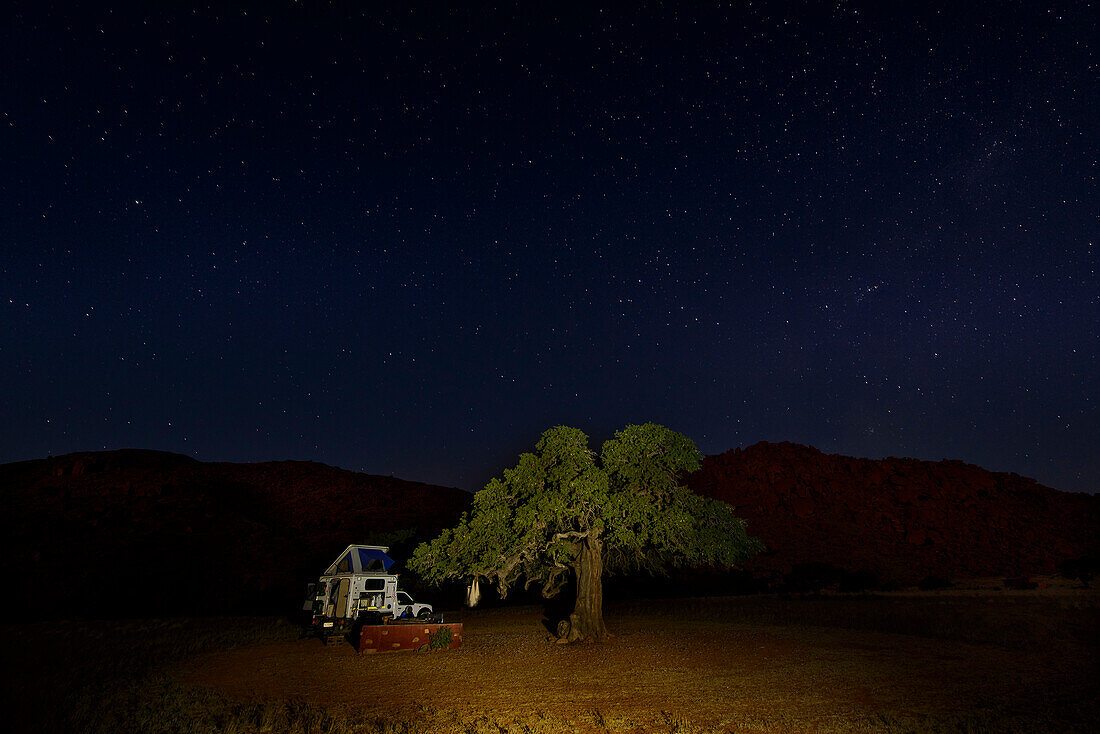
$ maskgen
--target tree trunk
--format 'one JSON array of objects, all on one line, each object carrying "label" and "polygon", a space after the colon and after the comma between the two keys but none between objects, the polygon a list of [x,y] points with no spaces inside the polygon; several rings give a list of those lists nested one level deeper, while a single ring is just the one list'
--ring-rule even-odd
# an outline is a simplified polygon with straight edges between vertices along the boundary
[{"label": "tree trunk", "polygon": [[598,537],[590,536],[580,544],[579,555],[575,569],[577,577],[577,592],[575,608],[570,617],[568,634],[560,641],[569,642],[588,640],[595,641],[611,636],[605,625],[602,613],[602,574],[603,570],[602,543]]}]

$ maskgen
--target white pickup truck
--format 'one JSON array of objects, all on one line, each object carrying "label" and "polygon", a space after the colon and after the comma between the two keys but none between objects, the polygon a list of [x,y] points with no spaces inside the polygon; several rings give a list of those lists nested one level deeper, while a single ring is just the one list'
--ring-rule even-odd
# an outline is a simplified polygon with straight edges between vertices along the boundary
[{"label": "white pickup truck", "polygon": [[319,579],[303,608],[313,613],[312,626],[324,636],[337,635],[346,632],[357,622],[370,624],[379,623],[392,619],[408,618],[427,619],[433,615],[432,605],[417,602],[406,592],[398,588],[398,576],[388,572],[394,562],[386,553],[389,547],[362,545],[349,545]]}]

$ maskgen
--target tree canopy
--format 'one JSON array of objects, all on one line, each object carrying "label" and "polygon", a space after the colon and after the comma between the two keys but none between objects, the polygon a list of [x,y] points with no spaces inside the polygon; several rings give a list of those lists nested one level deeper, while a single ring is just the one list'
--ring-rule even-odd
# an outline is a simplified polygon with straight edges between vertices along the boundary
[{"label": "tree canopy", "polygon": [[694,494],[681,483],[683,474],[699,469],[701,457],[692,440],[661,425],[627,425],[604,444],[599,456],[589,449],[587,435],[576,428],[561,426],[544,431],[533,452],[521,454],[516,465],[475,494],[471,509],[462,516],[457,526],[416,549],[409,565],[431,583],[454,578],[486,578],[496,583],[503,598],[518,581],[540,585],[544,596],[555,596],[573,575],[577,581],[577,605],[564,636],[571,640],[607,635],[602,616],[602,571],[643,570],[661,574],[676,566],[735,566],[762,548],[728,504]]}]

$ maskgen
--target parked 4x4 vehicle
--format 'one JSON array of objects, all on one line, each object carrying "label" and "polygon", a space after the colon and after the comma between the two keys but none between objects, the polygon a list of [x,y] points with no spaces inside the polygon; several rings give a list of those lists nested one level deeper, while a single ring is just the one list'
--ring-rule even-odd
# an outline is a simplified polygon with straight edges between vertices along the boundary
[{"label": "parked 4x4 vehicle", "polygon": [[356,623],[375,624],[398,618],[427,619],[433,615],[432,605],[417,602],[406,592],[398,588],[398,575],[388,573],[394,562],[387,554],[388,546],[349,545],[319,579],[306,602],[304,609],[313,611],[312,626],[324,636],[343,634]]}]

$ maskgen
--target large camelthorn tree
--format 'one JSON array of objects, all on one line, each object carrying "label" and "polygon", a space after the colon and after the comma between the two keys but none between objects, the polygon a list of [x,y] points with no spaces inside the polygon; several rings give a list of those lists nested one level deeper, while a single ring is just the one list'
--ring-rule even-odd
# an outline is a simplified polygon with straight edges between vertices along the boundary
[{"label": "large camelthorn tree", "polygon": [[497,583],[502,598],[521,577],[527,586],[538,583],[545,597],[555,597],[572,575],[576,580],[576,604],[561,640],[601,639],[609,634],[602,615],[602,578],[604,571],[643,570],[660,574],[675,566],[735,566],[762,548],[758,541],[747,534],[745,524],[726,503],[696,495],[680,483],[682,475],[700,468],[700,454],[690,439],[661,425],[628,425],[605,443],[598,457],[588,446],[588,437],[578,429],[562,426],[545,431],[532,453],[522,453],[516,466],[475,494],[471,510],[463,515],[458,525],[416,549],[409,565],[431,583],[453,578],[485,578]]}]

